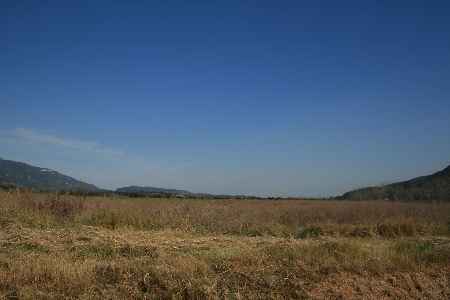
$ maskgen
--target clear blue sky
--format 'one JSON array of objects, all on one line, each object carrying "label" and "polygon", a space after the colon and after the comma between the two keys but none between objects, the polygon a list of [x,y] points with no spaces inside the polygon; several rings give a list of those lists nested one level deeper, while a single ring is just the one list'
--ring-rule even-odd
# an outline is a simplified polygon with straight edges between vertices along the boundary
[{"label": "clear blue sky", "polygon": [[337,194],[352,188],[404,179],[436,171],[450,164],[450,5],[448,1],[0,1],[0,157],[28,162],[55,169],[106,188],[134,184],[181,188],[199,192],[298,195],[316,196]]}]

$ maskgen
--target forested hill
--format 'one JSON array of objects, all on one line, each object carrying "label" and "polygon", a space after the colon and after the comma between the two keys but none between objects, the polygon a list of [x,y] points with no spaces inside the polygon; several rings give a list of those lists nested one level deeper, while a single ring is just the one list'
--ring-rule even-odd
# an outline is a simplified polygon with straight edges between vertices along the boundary
[{"label": "forested hill", "polygon": [[90,192],[99,191],[99,189],[94,185],[77,180],[71,177],[50,169],[37,167],[24,163],[15,161],[0,159],[0,184],[3,186],[12,186],[28,188],[43,191],[77,191]]},{"label": "forested hill", "polygon": [[437,200],[450,201],[450,165],[448,167],[438,172],[431,175],[419,177],[406,181],[400,182],[378,187],[372,187],[364,188],[348,192],[339,197],[340,199],[357,200],[376,200],[380,199],[412,201],[423,200]]}]

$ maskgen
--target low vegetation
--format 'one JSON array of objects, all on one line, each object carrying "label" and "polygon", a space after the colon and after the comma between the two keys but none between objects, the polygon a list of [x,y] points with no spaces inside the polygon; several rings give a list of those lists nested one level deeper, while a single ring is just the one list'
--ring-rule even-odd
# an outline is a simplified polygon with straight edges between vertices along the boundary
[{"label": "low vegetation", "polygon": [[11,190],[0,192],[0,297],[7,299],[122,299],[126,298],[141,299],[349,299],[373,298],[394,299],[450,299],[450,203],[415,203],[283,200],[232,200],[157,199],[114,197],[87,197],[39,193]]}]

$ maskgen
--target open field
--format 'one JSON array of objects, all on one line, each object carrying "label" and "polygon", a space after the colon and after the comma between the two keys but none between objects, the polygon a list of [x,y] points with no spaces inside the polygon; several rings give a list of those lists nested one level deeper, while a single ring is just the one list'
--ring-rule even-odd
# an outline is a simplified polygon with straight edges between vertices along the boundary
[{"label": "open field", "polygon": [[347,202],[331,201],[295,201],[142,199],[62,196],[13,191],[0,193],[0,297],[7,299],[55,299],[70,298],[93,299],[209,299],[287,298],[304,299],[450,299],[450,203]]}]

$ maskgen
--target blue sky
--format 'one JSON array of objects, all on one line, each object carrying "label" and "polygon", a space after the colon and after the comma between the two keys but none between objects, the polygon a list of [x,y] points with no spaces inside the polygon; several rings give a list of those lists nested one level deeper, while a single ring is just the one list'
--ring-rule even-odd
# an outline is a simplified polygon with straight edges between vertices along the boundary
[{"label": "blue sky", "polygon": [[180,188],[201,192],[320,196],[338,194],[352,188],[395,181],[433,172],[450,164],[450,6],[447,1],[77,1],[2,1],[0,7],[0,157],[28,162],[57,170],[106,188],[133,184]]}]

